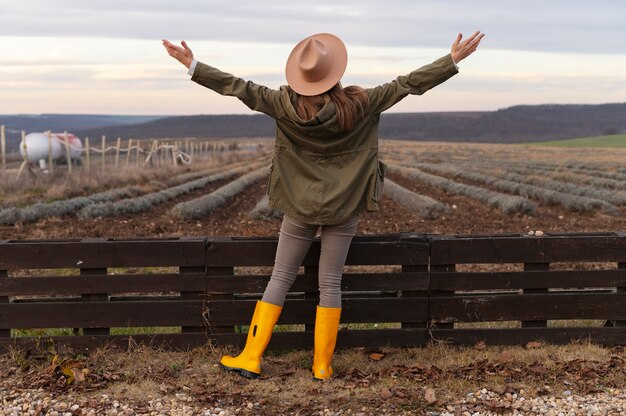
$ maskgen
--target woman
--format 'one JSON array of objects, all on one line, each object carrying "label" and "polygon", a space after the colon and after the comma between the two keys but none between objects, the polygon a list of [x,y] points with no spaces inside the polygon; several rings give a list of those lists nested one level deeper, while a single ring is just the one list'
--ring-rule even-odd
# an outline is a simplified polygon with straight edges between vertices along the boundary
[{"label": "woman", "polygon": [[261,373],[260,361],[282,309],[286,295],[292,284],[319,226],[321,225],[321,251],[319,263],[319,278],[320,301],[316,311],[314,339],[313,379],[320,380],[329,378],[333,371],[330,365],[335,347],[341,312],[341,277],[348,250],[358,222],[358,216],[363,210],[376,211],[381,194],[386,167],[378,158],[378,127],[379,115],[409,94],[422,94],[459,72],[456,64],[474,52],[484,35],[477,31],[464,42],[460,33],[452,45],[451,53],[423,67],[383,85],[367,89],[353,86],[342,88],[340,81],[347,66],[347,53],[343,42],[336,36],[324,33],[312,35],[297,44],[288,58],[285,72],[288,85],[275,90],[242,79],[195,60],[191,50],[183,40],[181,48],[163,39],[164,45],[169,54],[187,67],[192,80],[223,95],[235,96],[252,109],[267,114],[276,120],[276,139],[267,192],[270,206],[285,213],[281,226],[273,273],[261,300],[257,301],[244,349],[237,357],[224,356],[219,360],[222,369],[234,371],[247,378],[257,378]]}]

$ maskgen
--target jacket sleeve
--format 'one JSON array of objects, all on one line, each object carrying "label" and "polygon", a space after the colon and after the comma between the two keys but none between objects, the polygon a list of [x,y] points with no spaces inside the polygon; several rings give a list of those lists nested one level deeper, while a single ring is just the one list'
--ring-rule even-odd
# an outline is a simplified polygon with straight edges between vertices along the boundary
[{"label": "jacket sleeve", "polygon": [[281,92],[237,77],[201,62],[197,62],[191,80],[216,92],[222,95],[229,96],[235,96],[251,109],[257,111],[262,112],[276,119],[281,117],[280,96]]},{"label": "jacket sleeve", "polygon": [[459,72],[452,58],[450,53],[427,65],[421,67],[406,75],[400,76],[388,83],[372,88],[365,90],[368,95],[370,102],[370,113],[380,113],[388,109],[394,105],[409,94],[421,95],[430,89],[442,83],[454,75]]}]

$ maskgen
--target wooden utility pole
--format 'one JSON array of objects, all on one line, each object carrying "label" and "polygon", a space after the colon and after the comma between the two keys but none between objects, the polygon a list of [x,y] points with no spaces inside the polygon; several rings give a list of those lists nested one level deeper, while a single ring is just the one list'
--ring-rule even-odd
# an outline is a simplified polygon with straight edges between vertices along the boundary
[{"label": "wooden utility pole", "polygon": [[118,167],[119,155],[121,142],[121,138],[119,136],[117,139],[116,151],[115,162],[115,168],[117,172]]},{"label": "wooden utility pole", "polygon": [[133,139],[129,139],[128,144],[127,153],[126,157],[125,168],[128,169],[130,161],[130,157],[132,149],[132,143]]},{"label": "wooden utility pole", "polygon": [[24,150],[24,158],[23,162],[20,167],[17,176],[17,178],[19,178],[23,170],[26,166],[28,163],[28,156],[27,145],[25,139],[25,131],[21,131],[22,142],[22,146]]},{"label": "wooden utility pole", "polygon": [[72,174],[72,165],[70,149],[68,139],[67,131],[65,131],[64,134],[64,143],[66,151],[66,157],[68,168],[68,173]]},{"label": "wooden utility pole", "polygon": [[86,162],[87,170],[90,170],[90,152],[89,139],[88,135],[85,139],[85,144]]},{"label": "wooden utility pole", "polygon": [[105,171],[105,166],[106,146],[106,142],[105,135],[103,135],[102,138],[102,173],[106,172]]},{"label": "wooden utility pole", "polygon": [[137,140],[136,160],[136,166],[139,166],[140,162],[140,153],[142,149],[142,148],[140,140]]}]

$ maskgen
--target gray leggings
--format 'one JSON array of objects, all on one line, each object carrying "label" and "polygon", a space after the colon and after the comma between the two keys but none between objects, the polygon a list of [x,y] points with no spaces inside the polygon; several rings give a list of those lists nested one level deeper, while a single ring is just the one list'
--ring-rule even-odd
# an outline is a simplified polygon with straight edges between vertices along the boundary
[{"label": "gray leggings", "polygon": [[[284,214],[280,232],[273,273],[263,295],[262,301],[276,305],[283,306],[286,295],[293,283],[304,258],[318,229],[319,225],[311,225],[302,223]],[[319,264],[319,276],[320,306],[337,308],[341,308],[341,279],[349,247],[358,223],[358,219],[356,216],[342,224],[332,225],[322,225],[321,238],[321,248]]]}]

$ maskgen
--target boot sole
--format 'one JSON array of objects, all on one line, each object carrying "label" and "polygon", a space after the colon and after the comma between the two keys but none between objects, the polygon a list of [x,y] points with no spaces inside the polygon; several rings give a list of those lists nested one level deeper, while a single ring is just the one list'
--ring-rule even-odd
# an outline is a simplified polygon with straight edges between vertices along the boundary
[{"label": "boot sole", "polygon": [[250,379],[256,379],[260,377],[260,374],[255,373],[241,368],[231,367],[225,366],[224,364],[220,363],[219,362],[220,367],[225,371],[235,372],[239,374],[241,376]]}]

